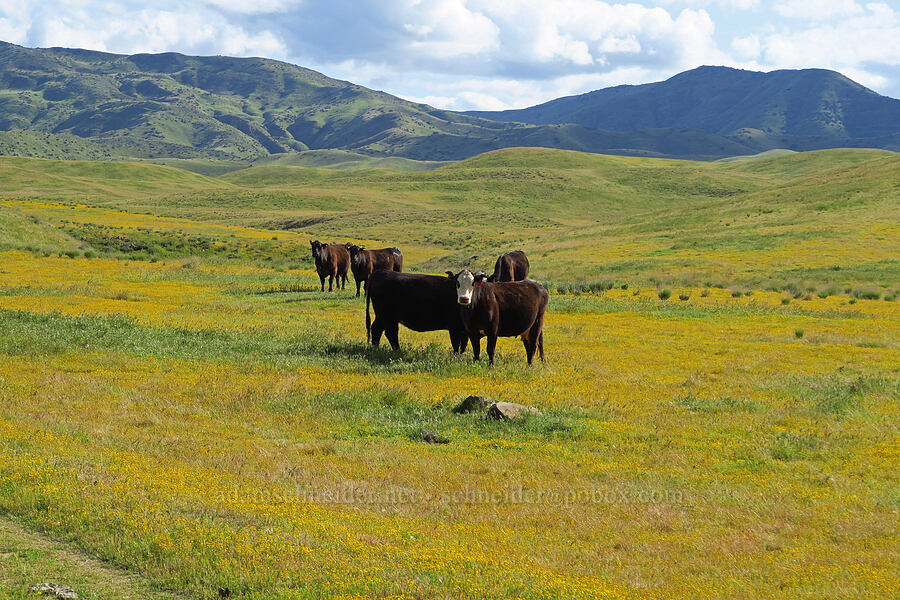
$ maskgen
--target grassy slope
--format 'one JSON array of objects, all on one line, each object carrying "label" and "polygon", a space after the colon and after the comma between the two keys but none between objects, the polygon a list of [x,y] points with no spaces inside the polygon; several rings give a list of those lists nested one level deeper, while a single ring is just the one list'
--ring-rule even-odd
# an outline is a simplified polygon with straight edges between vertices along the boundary
[{"label": "grassy slope", "polygon": [[[572,152],[531,149],[514,149],[490,153],[431,171],[411,173],[372,169],[351,172],[284,166],[257,166],[210,179],[175,170],[119,163],[75,164],[8,159],[0,162],[0,174],[10,198],[36,196],[84,201],[93,205],[243,226],[256,225],[295,230],[294,236],[379,240],[400,245],[431,259],[407,262],[410,267],[437,271],[466,264],[488,269],[499,251],[523,246],[533,258],[533,273],[542,280],[582,282],[605,280],[645,283],[752,286],[796,284],[840,288],[863,284],[889,288],[898,282],[896,223],[900,219],[895,182],[900,172],[900,157],[892,152],[864,150],[832,150],[718,164],[591,155]],[[110,176],[119,178],[113,186],[100,181]]]},{"label": "grassy slope", "polygon": [[[346,597],[656,597],[675,598],[886,597],[894,587],[898,384],[898,303],[837,295],[804,299],[759,290],[754,281],[789,275],[825,288],[840,280],[896,290],[898,158],[882,151],[830,151],[718,165],[513,149],[427,172],[335,171],[284,166],[256,167],[214,179],[153,165],[0,159],[0,220],[7,225],[0,244],[27,237],[80,236],[97,258],[14,251],[0,253],[0,512],[178,593],[210,599],[222,585],[247,599]],[[470,260],[486,267],[499,247],[524,246],[540,279],[614,278],[630,287],[592,295],[552,294],[545,335],[548,363],[526,369],[519,340],[501,338],[494,370],[448,354],[446,334],[401,332],[401,353],[366,346],[362,304],[347,291],[321,294],[309,265],[308,236],[399,242],[411,267],[439,270]],[[449,409],[468,392],[537,405],[546,413],[519,426],[452,414]],[[727,289],[674,286],[670,300],[661,300],[649,278],[690,281],[703,273],[756,291],[736,297]],[[422,443],[422,432],[433,431],[450,443],[432,446]]]},{"label": "grassy slope", "polygon": [[0,518],[0,592],[5,600],[35,598],[36,594],[29,589],[33,586],[48,582],[59,583],[73,588],[80,598],[87,600],[122,599],[162,600],[178,597],[171,594],[155,590],[144,580],[112,567],[84,554],[73,551],[71,545],[47,538],[21,528],[18,524]]}]

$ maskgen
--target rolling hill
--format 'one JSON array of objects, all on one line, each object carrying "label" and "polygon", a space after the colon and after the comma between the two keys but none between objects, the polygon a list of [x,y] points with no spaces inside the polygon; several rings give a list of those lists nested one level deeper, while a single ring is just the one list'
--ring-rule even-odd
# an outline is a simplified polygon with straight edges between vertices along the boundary
[{"label": "rolling hill", "polygon": [[[214,174],[229,169],[228,165],[195,162],[275,160],[314,165],[322,159],[316,154],[299,160],[290,156],[309,151],[338,150],[366,157],[396,157],[428,162],[458,160],[496,149],[529,146],[623,155],[711,160],[781,148],[799,150],[835,147],[870,147],[900,150],[900,101],[882,97],[836,73],[820,70],[782,71],[766,74],[715,67],[698,68],[657,84],[617,87],[553,101],[530,109],[497,113],[458,113],[408,101],[288,63],[261,58],[199,57],[175,53],[123,55],[67,48],[31,49],[0,41],[0,154],[67,159],[135,158],[181,160],[183,166]],[[404,164],[404,168],[427,168],[432,165]],[[358,165],[366,161],[355,158],[344,164]]]},{"label": "rolling hill", "polygon": [[466,114],[508,122],[519,122],[539,125],[571,123],[590,128],[622,132],[653,128],[689,128],[717,135],[762,151],[777,148],[809,150],[837,147],[872,147],[900,150],[900,100],[882,96],[835,72],[821,69],[781,70],[767,73],[708,66],[681,73],[665,81],[641,85],[622,85],[558,99],[520,110],[470,112]]},{"label": "rolling hill", "polygon": [[0,153],[34,157],[82,159],[127,157],[142,158],[249,160],[309,150],[339,149],[371,156],[394,156],[427,161],[456,160],[503,147],[534,146],[629,155],[710,159],[756,152],[756,147],[694,128],[655,126],[636,132],[607,131],[575,124],[531,125],[499,122],[414,103],[297,66],[264,58],[194,57],[175,53],[124,55],[65,48],[31,49],[0,41]]}]

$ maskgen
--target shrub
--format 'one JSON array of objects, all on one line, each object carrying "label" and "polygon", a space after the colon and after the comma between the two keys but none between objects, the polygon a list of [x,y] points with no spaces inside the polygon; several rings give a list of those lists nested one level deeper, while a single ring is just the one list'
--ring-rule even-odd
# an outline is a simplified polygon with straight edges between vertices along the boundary
[{"label": "shrub", "polygon": [[701,297],[709,297],[710,295],[710,290],[708,289],[704,289],[701,293]]},{"label": "shrub", "polygon": [[855,298],[851,298],[848,303],[852,305],[857,303],[857,299]]},{"label": "shrub", "polygon": [[86,258],[91,259],[96,257],[96,253],[92,251],[85,251],[83,255]]},{"label": "shrub", "polygon": [[853,295],[857,298],[861,299],[876,300],[880,299],[881,295],[880,291],[870,288],[864,288],[862,289],[858,289],[853,292]]},{"label": "shrub", "polygon": [[821,291],[816,295],[821,298],[823,299],[828,297],[829,295],[827,291]]},{"label": "shrub", "polygon": [[737,298],[741,297],[743,295],[741,291],[737,290],[733,290],[731,294],[732,297]]},{"label": "shrub", "polygon": [[659,291],[658,295],[659,299],[664,300],[665,300],[669,299],[671,295],[671,291],[668,289],[664,289]]},{"label": "shrub", "polygon": [[804,330],[799,328],[797,330],[796,328],[794,333],[796,338],[799,339],[803,338],[804,334]]},{"label": "shrub", "polygon": [[885,295],[884,300],[887,301],[891,302],[895,300],[896,297],[895,294],[890,294],[892,295]]},{"label": "shrub", "polygon": [[627,290],[628,288],[629,287],[627,283],[625,283],[620,286],[622,290]]},{"label": "shrub", "polygon": [[748,297],[752,295],[753,293],[753,291],[752,290],[748,290],[744,292],[744,295]]},{"label": "shrub", "polygon": [[683,293],[679,295],[679,299],[682,301],[686,301],[688,300],[690,296],[687,294]]},{"label": "shrub", "polygon": [[73,251],[69,250],[64,252],[64,255],[68,257],[73,259],[79,255],[78,251]]},{"label": "shrub", "polygon": [[640,290],[639,289],[635,289],[633,292],[633,296],[636,296],[640,294]]},{"label": "shrub", "polygon": [[782,298],[781,300],[781,304],[783,305],[787,305],[790,303],[791,299],[789,298]]}]

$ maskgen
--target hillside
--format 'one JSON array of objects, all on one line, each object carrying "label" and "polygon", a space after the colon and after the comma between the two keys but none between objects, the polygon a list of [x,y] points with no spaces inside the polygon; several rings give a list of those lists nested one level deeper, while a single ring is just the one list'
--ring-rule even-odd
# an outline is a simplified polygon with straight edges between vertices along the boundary
[{"label": "hillside", "polygon": [[[900,178],[900,155],[880,150],[839,150],[765,155],[749,160],[715,163],[599,155],[556,150],[511,149],[492,152],[430,171],[406,172],[370,168],[353,171],[302,167],[281,163],[245,168],[212,179],[153,164],[55,161],[18,158],[0,158],[0,183],[9,202],[48,197],[66,205],[29,209],[29,213],[95,245],[95,250],[108,246],[103,237],[124,234],[113,230],[103,234],[64,222],[91,222],[93,211],[125,211],[114,218],[142,232],[135,235],[168,244],[167,232],[148,233],[139,228],[158,229],[158,222],[140,215],[151,214],[170,219],[175,232],[184,228],[183,219],[223,227],[254,227],[273,232],[256,236],[283,249],[286,264],[309,260],[305,246],[309,238],[387,242],[404,247],[408,269],[437,272],[464,264],[487,269],[504,248],[528,248],[535,276],[546,281],[587,284],[600,281],[640,284],[674,284],[766,287],[791,285],[841,290],[848,286],[873,285],[888,293],[900,278],[897,183]],[[79,203],[97,208],[72,210]]]},{"label": "hillside", "polygon": [[[697,162],[518,148],[496,151],[428,171],[338,170],[276,164],[249,167],[215,178],[143,162],[0,158],[0,589],[25,600],[36,581],[63,581],[84,598],[441,598],[528,599],[888,598],[896,594],[897,428],[900,393],[900,154],[878,150],[832,150],[764,155],[733,162]],[[447,332],[399,331],[400,350],[366,342],[366,302],[352,288],[322,293],[310,257],[310,239],[402,248],[405,272],[491,267],[499,251],[522,247],[531,259],[531,275],[550,291],[543,332],[545,359],[527,367],[521,339],[500,337],[494,366],[450,353]],[[453,410],[469,394],[534,406],[540,411],[508,422]],[[351,157],[325,153],[322,162]]]},{"label": "hillside", "polygon": [[652,128],[691,128],[724,137],[762,151],[781,147],[796,150],[806,150],[833,147],[877,147],[900,151],[900,100],[881,96],[838,73],[821,69],[783,70],[766,73],[722,67],[702,67],[676,75],[666,81],[641,85],[623,85],[558,99],[525,109],[494,112],[476,111],[467,114],[508,122],[539,124],[571,123],[591,128],[615,131],[628,131]]},{"label": "hillside", "polygon": [[73,159],[118,157],[255,161],[269,156],[308,150],[339,149],[372,156],[396,156],[425,161],[456,160],[503,147],[536,146],[618,154],[709,159],[754,152],[746,143],[690,128],[651,128],[638,132],[605,131],[578,125],[527,125],[498,122],[417,104],[287,63],[260,58],[194,57],[175,53],[124,55],[64,48],[30,49],[0,41],[0,154]]}]

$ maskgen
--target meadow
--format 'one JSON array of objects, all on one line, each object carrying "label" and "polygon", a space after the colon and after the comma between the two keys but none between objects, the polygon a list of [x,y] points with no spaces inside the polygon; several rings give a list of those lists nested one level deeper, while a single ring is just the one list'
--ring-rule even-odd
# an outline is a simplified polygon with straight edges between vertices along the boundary
[{"label": "meadow", "polygon": [[[221,588],[240,598],[885,598],[898,580],[898,401],[900,397],[900,156],[884,151],[824,151],[725,163],[697,163],[522,149],[492,153],[430,171],[330,171],[290,166],[257,166],[213,178],[157,165],[0,158],[0,588],[15,599],[54,572],[85,597],[217,598]],[[495,367],[451,355],[446,331],[419,335],[401,328],[399,353],[365,345],[364,303],[350,292],[320,293],[309,255],[309,238],[401,246],[407,270],[435,272],[467,266],[489,269],[500,250],[521,247],[529,253],[533,274],[552,291],[545,327],[546,363],[527,368],[519,340],[500,339]],[[469,393],[537,406],[543,414],[512,423],[451,411]],[[434,432],[443,443],[425,444],[423,432]]]}]

